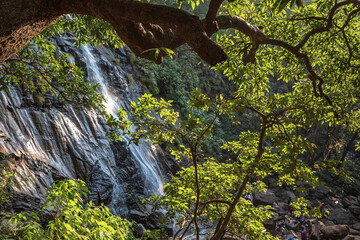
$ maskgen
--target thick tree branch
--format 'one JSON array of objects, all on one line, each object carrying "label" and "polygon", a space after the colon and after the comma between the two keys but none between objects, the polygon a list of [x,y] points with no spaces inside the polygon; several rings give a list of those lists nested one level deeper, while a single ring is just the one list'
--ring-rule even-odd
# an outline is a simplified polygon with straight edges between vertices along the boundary
[{"label": "thick tree branch", "polygon": [[[190,14],[185,11],[165,6],[155,5],[129,0],[32,0],[38,3],[38,9],[32,7],[26,14],[26,19],[16,19],[24,11],[23,6],[23,1],[19,0],[15,0],[16,4],[11,4],[12,0],[2,0],[0,3],[0,20],[11,23],[7,28],[3,26],[0,29],[0,53],[1,57],[0,62],[8,58],[22,47],[32,38],[37,35],[46,27],[59,17],[65,14],[73,13],[90,15],[102,19],[111,23],[119,35],[124,38],[127,44],[131,44],[131,40],[136,40],[131,37],[132,26],[140,23],[144,25],[151,24],[152,31],[156,28],[164,37],[167,32],[161,33],[166,28],[172,29],[182,36],[185,40],[203,60],[212,65],[225,60],[227,56],[222,48],[208,37],[199,18]],[[151,35],[144,27],[143,37],[138,40],[139,45],[137,50],[146,50],[144,48],[149,46],[148,40],[155,39],[155,35]],[[3,9],[10,10],[6,7],[10,4],[14,8],[15,14],[8,16],[8,13]],[[11,48],[7,46],[12,39],[16,42],[15,47]],[[128,27],[124,27],[124,21],[125,23]],[[24,32],[27,30],[26,37]],[[34,24],[39,27],[33,27]]]},{"label": "thick tree branch", "polygon": [[[220,15],[222,16],[217,16],[216,20],[218,23],[219,29],[227,29],[232,28],[237,30],[249,37],[250,37],[252,41],[259,42],[263,41],[266,39],[266,35],[256,26],[249,23],[245,20],[240,17],[236,16],[224,15]],[[214,32],[210,34],[214,34]]]},{"label": "thick tree branch", "polygon": [[209,8],[204,21],[204,28],[207,33],[214,32],[218,31],[219,28],[216,21],[215,20],[217,13],[220,7],[223,2],[223,0],[211,0],[209,6]]}]

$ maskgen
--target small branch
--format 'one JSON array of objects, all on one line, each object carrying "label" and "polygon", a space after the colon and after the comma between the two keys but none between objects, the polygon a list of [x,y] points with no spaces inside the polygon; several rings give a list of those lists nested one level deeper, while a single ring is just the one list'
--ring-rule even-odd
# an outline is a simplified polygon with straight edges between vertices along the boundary
[{"label": "small branch", "polygon": [[221,200],[217,199],[215,200],[210,200],[206,202],[200,202],[200,205],[204,205],[204,206],[208,204],[215,203],[222,203],[230,205],[231,203],[232,202],[225,200]]},{"label": "small branch", "polygon": [[360,6],[360,1],[356,0],[349,0],[338,3],[337,3],[331,8],[327,18],[327,23],[325,27],[316,28],[307,33],[301,41],[297,44],[295,48],[298,49],[302,48],[306,43],[309,39],[313,35],[327,31],[329,31],[333,24],[333,18],[337,10],[341,7],[351,4],[355,4],[359,6]]},{"label": "small branch", "polygon": [[295,55],[299,60],[303,60],[306,68],[309,73],[308,76],[311,81],[312,81],[314,94],[317,98],[319,96],[323,97],[332,107],[333,104],[330,98],[324,92],[323,94],[322,85],[324,84],[324,80],[315,72],[310,62],[308,55],[301,53],[297,47],[295,47],[283,41],[274,39],[267,39],[261,43],[265,44],[269,44],[282,47],[283,48],[287,50],[291,53]]},{"label": "small branch", "polygon": [[327,21],[327,18],[322,17],[308,16],[310,17],[296,18],[289,18],[286,20],[291,21],[295,21],[310,20],[316,20],[323,21]]},{"label": "small branch", "polygon": [[19,58],[11,58],[4,61],[7,62],[16,61],[25,63],[34,68],[41,76],[47,83],[48,84],[54,89],[62,96],[65,101],[71,104],[78,104],[78,102],[73,101],[69,99],[68,98],[64,92],[62,91],[57,87],[49,80],[47,78],[41,70],[35,65],[37,63],[29,61],[25,59]]},{"label": "small branch", "polygon": [[183,233],[180,237],[179,239],[183,239],[184,236],[190,227],[192,223],[194,220],[194,219],[193,217],[185,229]]}]

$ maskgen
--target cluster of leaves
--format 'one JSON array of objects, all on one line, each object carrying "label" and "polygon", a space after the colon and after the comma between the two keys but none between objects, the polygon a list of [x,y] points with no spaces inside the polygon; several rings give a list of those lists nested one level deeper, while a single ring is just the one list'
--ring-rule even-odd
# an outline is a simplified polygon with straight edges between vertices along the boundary
[{"label": "cluster of leaves", "polygon": [[101,104],[104,99],[100,92],[100,84],[89,83],[85,81],[83,71],[77,66],[69,61],[69,55],[58,51],[53,42],[44,38],[38,37],[26,45],[28,46],[17,53],[17,57],[9,59],[3,65],[0,73],[1,85],[1,90],[7,90],[11,84],[17,84],[21,85],[24,91],[37,94],[39,96],[43,96],[47,93],[55,96],[59,101],[72,104],[76,106],[85,106],[91,108],[102,109]]},{"label": "cluster of leaves", "polygon": [[51,37],[57,35],[62,35],[67,32],[71,32],[75,40],[74,44],[78,46],[82,45],[105,46],[110,44],[115,48],[123,47],[124,45],[123,41],[119,38],[111,24],[103,20],[86,15],[82,15],[70,14],[72,15],[67,15],[61,18],[54,24],[43,32],[42,31],[41,37]]},{"label": "cluster of leaves", "polygon": [[83,181],[79,180],[65,180],[59,182],[47,190],[48,192],[45,196],[46,200],[43,205],[43,211],[49,212],[53,215],[53,220],[49,221],[45,229],[41,226],[38,214],[26,212],[20,213],[15,216],[9,221],[17,225],[11,234],[11,237],[16,237],[19,239],[26,239],[30,240],[37,239],[104,239],[134,239],[131,228],[132,223],[110,213],[109,209],[105,206],[94,206],[92,202],[84,204],[82,197],[89,192]]},{"label": "cluster of leaves", "polygon": [[[8,201],[10,196],[10,194],[9,190],[13,183],[12,182],[13,174],[8,168],[5,164],[0,164],[0,204]],[[2,155],[1,158],[3,157]]]},{"label": "cluster of leaves", "polygon": [[[159,65],[147,60],[140,58],[134,58],[134,65],[137,70],[138,76],[143,83],[149,93],[167,100],[172,100],[173,107],[179,111],[180,116],[186,116],[191,113],[203,120],[209,117],[204,111],[195,111],[189,107],[188,102],[191,96],[191,92],[198,89],[212,97],[220,93],[227,94],[236,89],[233,83],[228,81],[220,76],[215,76],[215,72],[209,69],[207,65],[199,64],[200,59],[196,57],[194,53],[188,52],[180,52],[175,55],[174,59],[165,58],[163,63]],[[220,158],[225,158],[227,154],[223,151],[219,151],[218,145],[225,141],[236,139],[236,135],[233,134],[233,126],[228,118],[221,116],[216,121],[214,125],[214,131],[211,137],[206,139],[207,143],[203,145],[206,151],[212,154],[217,154]],[[252,125],[251,116],[246,115],[242,116],[248,120],[248,125]],[[248,129],[251,127],[237,126],[236,128]]]},{"label": "cluster of leaves", "polygon": [[174,59],[165,58],[163,63],[159,65],[147,60],[140,58],[135,58],[134,61],[135,66],[140,72],[140,79],[152,95],[159,95],[167,99],[173,99],[175,108],[176,107],[186,114],[187,102],[189,100],[190,92],[196,88],[201,88],[210,85],[206,84],[202,85],[202,80],[200,77],[202,73],[202,69],[199,67],[195,70],[193,66],[197,64],[200,60],[192,53],[184,53],[179,55]]},{"label": "cluster of leaves", "polygon": [[100,110],[104,109],[102,103],[104,99],[100,92],[100,88],[99,84],[86,82],[83,71],[77,66],[73,62],[69,55],[56,48],[53,42],[49,39],[54,36],[61,36],[70,32],[74,38],[74,44],[78,46],[90,44],[97,46],[109,45],[109,41],[115,47],[123,46],[123,43],[109,23],[89,16],[81,15],[69,15],[61,18],[54,24],[28,43],[27,46],[20,51],[13,57],[4,62],[0,69],[0,90],[7,90],[13,84],[20,84],[25,92],[35,93],[36,97],[42,99],[37,103],[41,106],[44,101],[44,94],[50,94],[56,97],[58,101],[72,104],[76,106],[83,106]]}]

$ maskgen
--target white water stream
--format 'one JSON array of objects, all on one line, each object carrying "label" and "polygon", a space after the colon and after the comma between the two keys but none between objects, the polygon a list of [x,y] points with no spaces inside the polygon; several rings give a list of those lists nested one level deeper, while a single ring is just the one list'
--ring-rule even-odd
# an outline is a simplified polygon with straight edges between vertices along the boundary
[{"label": "white water stream", "polygon": [[[145,186],[144,190],[145,194],[163,194],[163,184],[162,180],[163,178],[159,167],[157,161],[157,157],[155,156],[153,148],[149,142],[141,141],[139,145],[130,144],[129,147],[130,151],[134,157],[135,160],[139,165],[142,172],[142,175]],[[115,117],[117,117],[117,112],[120,107],[124,107],[124,102],[122,102],[120,98],[115,97],[110,91],[106,83],[106,80],[99,67],[94,55],[93,55],[89,46],[82,46],[83,54],[84,52],[83,59],[86,62],[89,70],[88,75],[90,81],[96,82],[100,84],[102,88],[102,92],[106,100],[105,106],[107,112],[111,114]],[[124,140],[128,143],[130,138],[127,136],[122,136],[123,140]],[[124,77],[117,73],[117,77],[123,82]],[[123,96],[124,99],[129,96]],[[116,99],[120,99],[117,102]]]}]

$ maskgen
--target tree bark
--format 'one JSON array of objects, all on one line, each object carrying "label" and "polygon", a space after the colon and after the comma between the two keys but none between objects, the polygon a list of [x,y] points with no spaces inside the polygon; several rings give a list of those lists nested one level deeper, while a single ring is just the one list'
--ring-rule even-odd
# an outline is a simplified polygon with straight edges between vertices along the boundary
[{"label": "tree bark", "polygon": [[200,57],[211,65],[215,64],[226,59],[227,55],[221,47],[210,39],[204,30],[200,19],[182,10],[173,8],[130,0],[1,0],[0,5],[0,19],[1,23],[0,30],[0,64],[19,50],[30,40],[53,23],[60,17],[65,14],[84,14],[100,18],[111,23],[116,31],[123,40],[137,55],[141,55],[146,50],[150,48],[165,47],[174,48],[186,42],[198,53]]}]

